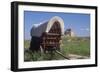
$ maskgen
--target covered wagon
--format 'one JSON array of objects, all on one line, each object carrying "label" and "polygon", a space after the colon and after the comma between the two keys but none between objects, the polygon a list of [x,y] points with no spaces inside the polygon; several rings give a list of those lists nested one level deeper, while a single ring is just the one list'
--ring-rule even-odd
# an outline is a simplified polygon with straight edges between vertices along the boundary
[{"label": "covered wagon", "polygon": [[43,49],[41,50],[46,51],[53,50],[55,48],[56,49],[60,49],[60,45],[61,37],[64,33],[64,24],[63,19],[57,16],[55,16],[50,19],[50,20],[43,23],[37,27],[36,28],[32,27],[31,32],[31,37],[30,48],[29,49],[33,51],[37,51]]}]

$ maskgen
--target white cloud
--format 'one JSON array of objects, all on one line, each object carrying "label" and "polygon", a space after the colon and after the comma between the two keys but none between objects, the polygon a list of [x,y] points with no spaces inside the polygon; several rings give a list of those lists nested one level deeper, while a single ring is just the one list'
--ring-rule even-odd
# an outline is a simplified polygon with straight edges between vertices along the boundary
[{"label": "white cloud", "polygon": [[79,30],[86,31],[90,31],[90,29],[88,28],[82,28]]}]

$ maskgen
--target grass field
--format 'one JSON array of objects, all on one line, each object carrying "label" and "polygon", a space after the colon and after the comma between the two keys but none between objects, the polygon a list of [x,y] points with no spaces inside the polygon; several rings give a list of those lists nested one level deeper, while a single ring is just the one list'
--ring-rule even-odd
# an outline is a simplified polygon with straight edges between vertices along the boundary
[{"label": "grass field", "polygon": [[[62,39],[61,49],[61,53],[66,56],[69,54],[74,54],[84,56],[90,57],[90,38],[88,37],[74,37],[72,38],[63,36]],[[36,61],[47,60],[51,60],[51,56],[52,58],[52,60],[60,60],[65,59],[63,57],[55,53],[54,52],[52,57],[50,54],[51,53],[43,54],[45,53],[41,54],[39,53],[41,52],[36,53],[38,52],[32,53],[31,51],[29,52],[25,52],[25,53],[24,57],[25,61]],[[27,50],[28,49],[30,45],[30,41],[29,40],[25,40],[24,42],[24,46]]]},{"label": "grass field", "polygon": [[[63,37],[62,40],[62,44],[61,48],[62,46],[62,50],[64,53],[71,54],[69,53],[73,54],[76,54],[86,56],[90,56],[90,39],[88,37],[84,37],[72,38],[71,39],[66,37]],[[68,42],[68,40],[69,40],[69,41]]]}]

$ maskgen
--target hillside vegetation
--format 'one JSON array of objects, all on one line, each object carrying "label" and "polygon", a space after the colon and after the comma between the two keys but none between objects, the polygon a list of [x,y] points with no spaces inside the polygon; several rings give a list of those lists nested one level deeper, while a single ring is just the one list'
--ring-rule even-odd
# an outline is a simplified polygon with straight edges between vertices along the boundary
[{"label": "hillside vegetation", "polygon": [[[69,54],[74,54],[83,56],[90,57],[90,38],[88,37],[69,37],[63,36],[62,39],[61,47],[61,51],[60,51],[63,55],[67,56]],[[24,54],[24,60],[27,61],[35,61],[50,60],[59,60],[66,59],[56,53],[53,53],[52,57],[50,54],[51,53],[45,53],[47,54],[43,53],[41,55],[41,52],[37,52],[39,53],[35,52],[34,53],[30,51],[26,52]],[[27,49],[29,48],[30,44],[30,40],[25,40],[24,43],[24,48]]]}]

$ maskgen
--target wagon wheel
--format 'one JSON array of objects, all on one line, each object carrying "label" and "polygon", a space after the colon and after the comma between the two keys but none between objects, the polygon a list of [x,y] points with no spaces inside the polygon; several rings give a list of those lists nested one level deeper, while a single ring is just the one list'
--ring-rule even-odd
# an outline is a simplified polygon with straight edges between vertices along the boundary
[{"label": "wagon wheel", "polygon": [[40,48],[41,56],[44,52],[44,51],[41,45],[40,44]]}]

